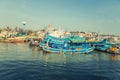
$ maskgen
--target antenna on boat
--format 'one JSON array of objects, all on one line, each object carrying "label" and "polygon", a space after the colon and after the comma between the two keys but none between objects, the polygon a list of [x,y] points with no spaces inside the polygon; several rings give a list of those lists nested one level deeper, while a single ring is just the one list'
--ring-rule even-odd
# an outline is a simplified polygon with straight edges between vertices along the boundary
[{"label": "antenna on boat", "polygon": [[49,24],[48,27],[49,28],[52,26]]},{"label": "antenna on boat", "polygon": [[48,33],[50,33],[51,25],[49,23],[48,28]]},{"label": "antenna on boat", "polygon": [[98,35],[98,42],[100,39],[100,34],[99,36],[100,30],[99,28],[97,35]]}]

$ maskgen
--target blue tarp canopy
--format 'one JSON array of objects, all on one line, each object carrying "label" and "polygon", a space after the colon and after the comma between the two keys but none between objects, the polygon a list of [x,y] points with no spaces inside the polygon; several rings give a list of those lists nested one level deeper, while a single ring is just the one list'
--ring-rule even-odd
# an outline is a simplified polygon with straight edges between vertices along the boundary
[{"label": "blue tarp canopy", "polygon": [[65,41],[70,39],[67,37],[62,38],[56,37],[49,35],[48,34],[47,38],[52,40],[56,40]]}]

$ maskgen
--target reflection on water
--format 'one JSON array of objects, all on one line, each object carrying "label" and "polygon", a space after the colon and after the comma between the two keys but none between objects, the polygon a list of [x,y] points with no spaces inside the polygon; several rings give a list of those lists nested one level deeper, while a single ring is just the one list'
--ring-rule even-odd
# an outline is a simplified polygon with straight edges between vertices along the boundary
[{"label": "reflection on water", "polygon": [[43,51],[38,47],[28,47],[28,44],[20,44],[4,43],[0,43],[1,48],[0,49],[0,60],[37,60],[49,62],[65,62],[63,63],[70,62],[81,62],[92,61],[109,60],[120,60],[120,55],[114,55],[102,52],[97,52],[95,51],[91,54],[86,54],[70,53],[66,53],[62,54],[58,53],[43,53]]},{"label": "reflection on water", "polygon": [[70,62],[80,62],[95,61],[102,61],[100,60],[106,61],[113,60],[111,61],[116,60],[120,60],[120,55],[116,55],[110,54],[104,52],[100,52],[94,51],[93,54],[85,54],[71,53],[66,53],[62,54],[56,53],[57,54],[53,53],[43,53],[42,50],[39,50],[38,47],[34,47],[32,53],[34,56],[35,57],[40,60],[42,59],[43,60],[47,62],[65,62],[63,63]]},{"label": "reflection on water", "polygon": [[119,80],[120,78],[120,55],[114,55],[102,52],[93,52],[93,54],[86,54],[68,53],[63,54],[53,53],[43,53],[41,49],[37,47],[28,47],[28,44],[20,44],[4,43],[0,43],[1,48],[0,49],[0,80]]}]

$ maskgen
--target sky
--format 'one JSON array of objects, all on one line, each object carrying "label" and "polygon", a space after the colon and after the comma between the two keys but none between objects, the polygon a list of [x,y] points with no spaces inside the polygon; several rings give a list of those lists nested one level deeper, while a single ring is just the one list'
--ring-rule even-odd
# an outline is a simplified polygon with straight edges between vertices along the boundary
[{"label": "sky", "polygon": [[[37,30],[43,29],[43,28],[48,26],[49,24],[53,27],[57,29],[60,27],[64,30],[71,31],[81,31],[92,32],[96,32],[104,34],[108,34],[119,35],[120,37],[120,0],[0,0],[0,27],[4,27],[8,26],[13,27],[20,27]],[[22,25],[24,21],[27,24],[24,26]]]}]

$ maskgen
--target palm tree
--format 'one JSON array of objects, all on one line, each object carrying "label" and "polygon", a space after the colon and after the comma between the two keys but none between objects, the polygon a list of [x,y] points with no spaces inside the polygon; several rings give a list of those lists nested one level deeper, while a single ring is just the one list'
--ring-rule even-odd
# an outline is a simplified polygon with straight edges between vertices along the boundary
[{"label": "palm tree", "polygon": [[2,31],[2,29],[0,29],[0,34]]},{"label": "palm tree", "polygon": [[5,30],[9,32],[13,30],[8,26],[6,28],[7,29]]}]

